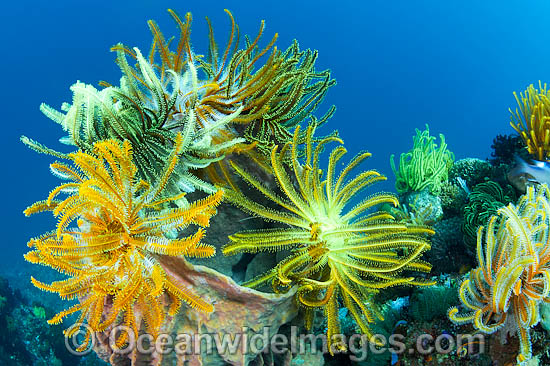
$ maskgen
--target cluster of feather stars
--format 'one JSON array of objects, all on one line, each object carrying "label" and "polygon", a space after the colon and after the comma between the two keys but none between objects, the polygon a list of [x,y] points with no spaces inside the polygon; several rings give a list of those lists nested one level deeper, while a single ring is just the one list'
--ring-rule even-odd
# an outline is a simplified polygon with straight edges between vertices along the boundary
[{"label": "cluster of feather stars", "polygon": [[[378,290],[397,285],[427,285],[431,282],[412,277],[411,271],[429,272],[431,266],[419,258],[430,246],[426,236],[434,233],[427,227],[397,222],[388,212],[370,210],[382,203],[399,204],[396,195],[382,193],[367,197],[351,208],[346,207],[367,187],[386,178],[374,170],[365,171],[350,179],[348,174],[371,154],[359,153],[337,176],[336,165],[346,151],[342,145],[332,150],[326,173],[319,167],[324,146],[331,142],[343,143],[335,134],[314,139],[314,131],[332,115],[334,107],[318,120],[312,114],[334,82],[327,71],[315,72],[316,51],[300,51],[296,41],[283,53],[274,46],[277,35],[263,49],[258,46],[264,23],[254,40],[245,39],[245,46],[239,50],[239,31],[230,12],[231,31],[225,51],[220,55],[210,27],[210,47],[206,58],[192,53],[189,40],[191,17],[188,13],[184,21],[170,10],[179,28],[179,37],[167,41],[154,22],[149,22],[154,42],[147,58],[138,50],[119,45],[113,47],[123,74],[119,87],[102,82],[103,90],[78,82],[72,86],[73,104],[63,104],[61,112],[43,104],[40,109],[68,133],[61,141],[77,148],[77,152],[61,153],[23,136],[22,141],[33,149],[72,163],[52,162],[52,173],[67,181],[51,191],[47,199],[27,207],[25,215],[49,210],[59,219],[55,230],[29,241],[32,250],[25,257],[28,261],[52,267],[69,278],[49,284],[32,279],[36,287],[79,302],[53,317],[49,323],[58,323],[71,314],[81,312],[76,324],[86,322],[90,327],[84,349],[94,334],[120,322],[137,332],[143,322],[150,332],[157,334],[169,315],[175,315],[183,302],[197,311],[216,311],[213,305],[184,288],[162,268],[162,256],[211,257],[216,249],[201,242],[204,232],[223,197],[251,214],[284,225],[279,229],[234,233],[223,253],[290,250],[290,255],[271,270],[247,284],[251,286],[270,281],[275,292],[283,292],[296,285],[298,301],[304,310],[306,326],[311,327],[315,308],[322,308],[328,321],[329,343],[339,331],[337,311],[341,300],[350,311],[362,332],[370,336],[369,324],[380,315],[371,299]],[[240,152],[275,178],[278,187],[272,191],[228,156]],[[247,183],[281,209],[273,209],[251,200],[232,179]],[[204,191],[204,198],[190,203],[185,194],[194,190]],[[116,339],[119,347],[127,342],[127,333]],[[308,127],[302,130],[299,125],[309,117]],[[199,227],[193,234],[181,237],[193,227]],[[254,70],[263,57],[266,63]],[[137,62],[131,67],[128,57]],[[77,328],[69,328],[68,337]],[[199,79],[199,71],[207,76]]]}]

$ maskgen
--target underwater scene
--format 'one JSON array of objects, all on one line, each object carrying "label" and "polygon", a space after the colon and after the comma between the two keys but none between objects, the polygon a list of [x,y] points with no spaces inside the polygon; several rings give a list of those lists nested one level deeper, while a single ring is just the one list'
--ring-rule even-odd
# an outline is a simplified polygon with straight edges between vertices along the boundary
[{"label": "underwater scene", "polygon": [[0,365],[87,366],[307,366],[550,365],[550,86],[548,1],[380,1],[226,2],[136,1],[82,3],[65,1],[49,3],[26,1],[7,4],[2,16],[5,52],[4,143],[4,234],[0,268]]}]

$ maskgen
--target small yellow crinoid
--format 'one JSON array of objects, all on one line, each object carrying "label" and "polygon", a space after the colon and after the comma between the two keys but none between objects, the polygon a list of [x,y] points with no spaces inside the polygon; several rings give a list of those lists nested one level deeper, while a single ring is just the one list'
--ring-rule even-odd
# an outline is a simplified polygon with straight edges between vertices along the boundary
[{"label": "small yellow crinoid", "polygon": [[542,85],[539,81],[539,90],[531,85],[522,93],[518,97],[517,93],[514,93],[519,109],[516,108],[515,112],[510,109],[511,117],[511,126],[517,131],[524,142],[529,153],[537,160],[550,160],[550,92],[547,88],[546,84]]},{"label": "small yellow crinoid", "polygon": [[[165,208],[167,203],[180,197],[162,198],[161,194],[177,162],[182,143],[182,136],[178,134],[174,148],[154,187],[137,178],[137,169],[132,159],[132,150],[129,141],[106,140],[95,144],[94,155],[79,151],[68,155],[76,167],[57,162],[50,165],[53,173],[61,178],[70,181],[55,188],[46,200],[35,203],[25,210],[26,216],[41,211],[51,211],[59,219],[56,230],[29,241],[29,247],[34,249],[25,255],[27,261],[51,267],[68,276],[67,279],[46,284],[32,278],[33,284],[43,290],[58,293],[62,299],[79,299],[78,303],[54,316],[48,323],[59,323],[68,315],[80,311],[79,323],[86,321],[93,332],[100,332],[115,323],[121,323],[133,330],[136,336],[142,318],[150,333],[157,334],[166,314],[175,314],[183,302],[200,311],[210,312],[214,309],[207,301],[176,285],[157,260],[157,255],[208,257],[215,253],[214,247],[200,243],[205,231],[201,229],[189,237],[174,239],[165,238],[164,233],[185,228],[190,224],[206,227],[222,197],[221,191],[181,208],[173,209]],[[117,338],[117,345],[122,346],[127,340],[127,331]],[[81,349],[88,347],[91,335],[89,331]],[[55,199],[61,193],[69,194],[63,201]],[[78,227],[68,227],[77,219]],[[169,310],[164,310],[164,303],[170,304]]]},{"label": "small yellow crinoid", "polygon": [[[296,129],[293,140],[281,149],[275,146],[271,153],[271,167],[281,192],[273,192],[251,175],[236,165],[234,169],[241,177],[280,208],[276,210],[249,199],[240,191],[226,191],[227,198],[248,212],[272,221],[283,223],[285,227],[265,230],[243,231],[230,236],[230,242],[223,249],[224,254],[248,252],[291,250],[290,255],[265,274],[251,281],[246,285],[255,286],[271,280],[275,291],[285,291],[296,284],[298,301],[306,313],[306,327],[311,328],[315,308],[323,308],[327,321],[327,338],[331,353],[336,349],[346,348],[337,339],[340,329],[338,317],[339,297],[350,312],[363,333],[370,339],[372,334],[367,324],[374,321],[375,316],[381,317],[372,300],[372,295],[380,289],[396,285],[425,285],[430,282],[414,279],[409,271],[429,272],[432,266],[420,259],[421,254],[430,248],[430,244],[423,234],[434,234],[429,227],[400,224],[388,212],[379,211],[371,212],[373,208],[382,203],[398,204],[397,196],[386,193],[379,193],[365,198],[347,211],[346,206],[365,188],[386,178],[374,170],[365,171],[348,180],[349,173],[371,154],[366,152],[360,153],[336,176],[335,168],[347,150],[342,146],[335,147],[330,154],[328,168],[325,175],[319,167],[321,153],[328,142],[343,142],[337,137],[324,138],[315,143],[313,138],[314,128],[308,127],[305,140],[305,152],[300,150],[300,130]],[[298,162],[298,155],[305,154],[305,165]],[[291,160],[290,166],[285,166],[285,162]]]}]

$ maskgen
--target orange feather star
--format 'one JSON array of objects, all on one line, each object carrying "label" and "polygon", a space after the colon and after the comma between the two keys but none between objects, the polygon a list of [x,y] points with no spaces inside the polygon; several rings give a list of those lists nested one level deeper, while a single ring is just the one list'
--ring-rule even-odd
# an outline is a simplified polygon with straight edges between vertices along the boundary
[{"label": "orange feather star", "polygon": [[[59,313],[48,321],[52,324],[60,323],[66,316],[80,311],[79,324],[86,320],[90,329],[81,348],[87,348],[93,332],[100,332],[115,324],[124,324],[136,334],[142,318],[150,333],[157,334],[167,314],[174,315],[183,301],[197,311],[212,312],[214,306],[187,290],[179,288],[158,262],[157,256],[211,257],[216,248],[201,243],[204,233],[202,227],[194,234],[184,238],[168,239],[163,233],[184,229],[191,224],[206,227],[222,198],[222,190],[182,208],[164,209],[166,203],[178,199],[181,195],[168,198],[160,196],[178,160],[182,144],[182,136],[178,134],[174,148],[155,186],[137,178],[137,169],[133,161],[131,144],[127,141],[121,144],[113,139],[96,143],[94,155],[83,152],[68,154],[76,168],[57,162],[50,165],[54,174],[69,181],[52,190],[47,200],[37,202],[24,210],[27,216],[36,212],[51,211],[59,220],[55,231],[30,240],[28,246],[34,249],[24,256],[27,261],[48,266],[68,276],[67,279],[46,284],[32,278],[33,285],[43,290],[58,293],[62,299],[80,299],[77,304]],[[122,347],[127,341],[129,335],[125,332],[117,338],[117,345]],[[164,310],[163,294],[170,305],[168,311]],[[64,200],[55,200],[60,193],[69,194]],[[77,219],[78,228],[68,228]],[[72,331],[66,332],[66,336],[72,336]]]}]

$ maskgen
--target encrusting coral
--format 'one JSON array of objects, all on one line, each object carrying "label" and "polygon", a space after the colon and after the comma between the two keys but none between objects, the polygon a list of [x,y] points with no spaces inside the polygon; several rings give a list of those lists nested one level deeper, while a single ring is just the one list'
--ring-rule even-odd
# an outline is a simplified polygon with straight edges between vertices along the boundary
[{"label": "encrusting coral", "polygon": [[396,177],[395,189],[400,193],[405,193],[415,191],[419,191],[428,188],[432,194],[437,194],[441,191],[441,186],[448,178],[448,173],[454,161],[454,154],[447,149],[444,136],[440,133],[440,144],[438,148],[435,136],[430,136],[428,124],[426,130],[422,132],[416,128],[416,135],[413,139],[413,148],[408,152],[400,155],[398,170],[396,167],[393,154],[391,155],[390,160],[391,167]]},{"label": "encrusting coral", "polygon": [[[375,316],[380,316],[372,299],[372,295],[381,289],[397,285],[425,285],[430,283],[410,276],[409,270],[428,272],[432,266],[420,259],[421,254],[430,248],[429,242],[422,234],[434,234],[429,227],[400,224],[389,213],[382,211],[369,212],[371,208],[384,203],[398,204],[397,197],[392,194],[380,193],[365,198],[347,212],[346,207],[365,188],[386,178],[374,170],[365,171],[350,179],[347,175],[371,154],[366,152],[360,153],[337,175],[335,169],[346,150],[343,146],[336,147],[330,154],[328,167],[324,173],[319,167],[321,154],[326,144],[343,141],[335,137],[327,137],[314,144],[313,139],[314,128],[310,127],[306,130],[305,163],[301,164],[298,157],[300,130],[296,129],[292,143],[286,144],[281,148],[275,146],[271,153],[272,170],[283,196],[271,190],[240,167],[233,165],[236,172],[247,182],[280,208],[276,210],[251,200],[240,191],[226,190],[226,196],[230,201],[256,216],[288,225],[281,228],[239,232],[229,237],[230,241],[222,250],[227,255],[240,252],[280,251],[288,248],[292,252],[273,269],[245,284],[254,286],[270,280],[276,292],[286,291],[292,286],[298,286],[297,300],[306,313],[306,328],[311,328],[315,308],[323,308],[327,321],[327,338],[331,354],[334,347],[341,349],[345,348],[336,338],[340,328],[338,318],[339,298],[349,311],[361,330],[369,339],[372,334],[367,324],[374,321]],[[288,168],[283,164],[289,157],[291,162]]]},{"label": "encrusting coral", "polygon": [[539,81],[539,89],[536,89],[532,84],[522,93],[518,97],[517,93],[514,93],[519,109],[512,111],[510,108],[511,118],[511,125],[519,134],[525,144],[528,151],[534,158],[541,161],[550,159],[550,92],[547,88],[546,84],[542,85]]},{"label": "encrusting coral", "polygon": [[477,158],[464,158],[455,161],[450,169],[448,173],[448,182],[460,185],[463,190],[469,190],[476,185],[484,182],[493,177],[493,168],[488,161]]},{"label": "encrusting coral", "polygon": [[461,285],[459,295],[466,312],[459,315],[459,309],[455,306],[449,310],[449,318],[457,324],[471,323],[479,331],[489,334],[501,330],[503,339],[507,333],[517,333],[520,345],[517,360],[520,364],[531,358],[530,328],[539,323],[539,303],[550,302],[550,215],[550,192],[545,184],[536,188],[529,186],[526,194],[519,199],[517,205],[511,204],[499,209],[496,215],[491,217],[486,228],[480,226],[477,237],[477,258],[479,266],[470,272],[468,277]]},{"label": "encrusting coral", "polygon": [[[174,315],[183,302],[200,311],[213,312],[213,306],[205,299],[197,296],[187,289],[176,286],[171,278],[157,261],[157,255],[208,257],[214,254],[214,247],[200,243],[204,233],[202,228],[186,238],[168,239],[163,233],[184,229],[191,224],[206,227],[222,198],[221,191],[181,208],[161,209],[165,204],[179,197],[160,197],[178,163],[184,138],[181,134],[177,134],[174,147],[154,186],[138,178],[131,145],[128,141],[107,140],[94,144],[94,154],[80,151],[67,156],[77,168],[58,162],[51,164],[51,170],[56,176],[69,181],[53,189],[46,200],[37,202],[25,210],[26,215],[49,210],[59,219],[56,230],[30,240],[29,245],[33,250],[24,256],[27,261],[51,267],[68,276],[67,279],[46,284],[32,278],[33,285],[43,290],[58,293],[62,299],[80,299],[77,304],[55,315],[48,323],[57,324],[69,315],[81,311],[76,324],[86,321],[92,332],[101,332],[111,325],[120,322],[133,330],[137,336],[142,318],[149,332],[157,335],[167,314]],[[128,334],[124,332],[116,341],[120,347],[127,341]],[[86,348],[92,335],[89,331],[81,348]],[[61,192],[69,195],[63,200],[56,199]],[[76,219],[79,226],[74,228],[68,227]],[[68,336],[79,328],[69,328]],[[163,309],[166,303],[170,309]]]}]

